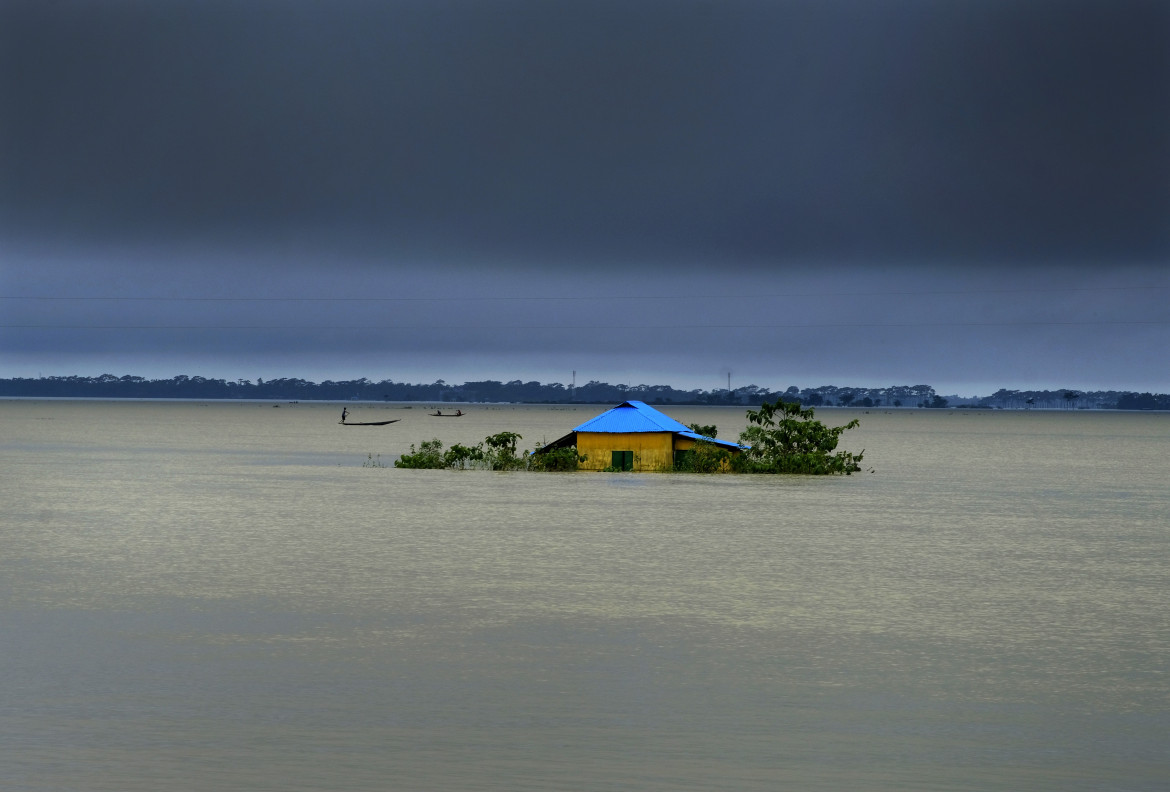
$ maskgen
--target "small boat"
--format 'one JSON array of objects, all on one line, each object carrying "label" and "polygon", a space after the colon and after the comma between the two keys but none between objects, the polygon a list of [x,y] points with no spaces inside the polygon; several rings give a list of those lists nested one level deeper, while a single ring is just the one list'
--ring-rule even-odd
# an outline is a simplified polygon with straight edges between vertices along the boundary
[{"label": "small boat", "polygon": [[342,425],[349,426],[381,426],[393,423],[402,419],[394,419],[392,420],[374,422],[352,422],[344,421],[338,422]]},{"label": "small boat", "polygon": [[452,413],[448,413],[444,414],[440,409],[435,412],[430,414],[431,417],[461,417],[465,414],[460,410],[455,411],[457,412]]}]

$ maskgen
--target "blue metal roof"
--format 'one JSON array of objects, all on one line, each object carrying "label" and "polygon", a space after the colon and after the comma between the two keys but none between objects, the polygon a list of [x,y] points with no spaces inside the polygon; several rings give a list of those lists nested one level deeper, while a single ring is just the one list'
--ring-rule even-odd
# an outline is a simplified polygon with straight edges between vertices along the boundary
[{"label": "blue metal roof", "polygon": [[640,401],[627,401],[605,412],[576,427],[574,432],[621,433],[672,432],[696,440],[705,440],[728,448],[741,448],[737,443],[707,437],[699,435],[685,425]]},{"label": "blue metal roof", "polygon": [[627,401],[605,412],[576,427],[574,431],[609,433],[666,432],[682,432],[691,431],[688,427],[669,417],[640,401]]}]

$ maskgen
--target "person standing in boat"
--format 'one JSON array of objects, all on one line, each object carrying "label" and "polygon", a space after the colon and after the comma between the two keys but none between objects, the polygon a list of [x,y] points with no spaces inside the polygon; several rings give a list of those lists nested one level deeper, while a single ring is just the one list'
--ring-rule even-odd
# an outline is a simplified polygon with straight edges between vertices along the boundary
[{"label": "person standing in boat", "polygon": [[348,411],[346,407],[343,407],[343,410],[341,418],[341,422],[343,423],[345,422],[348,415]]}]

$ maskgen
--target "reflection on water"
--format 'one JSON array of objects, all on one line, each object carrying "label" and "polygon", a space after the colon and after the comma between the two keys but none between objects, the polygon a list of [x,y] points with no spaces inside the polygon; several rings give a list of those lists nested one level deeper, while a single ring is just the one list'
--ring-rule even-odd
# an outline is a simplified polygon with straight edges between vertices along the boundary
[{"label": "reflection on water", "polygon": [[[1162,789],[1170,775],[1168,497],[1161,459],[1170,437],[1170,416],[1093,413],[819,412],[829,422],[863,419],[844,439],[876,472],[837,478],[413,471],[362,467],[372,453],[387,462],[424,439],[471,443],[502,430],[519,431],[525,448],[558,437],[602,408],[475,406],[458,420],[429,419],[421,407],[350,405],[353,420],[403,419],[386,427],[340,427],[335,405],[1,402],[0,614],[5,634],[0,740],[0,788],[22,790],[677,789]],[[665,410],[683,422],[715,423],[726,438],[743,428],[743,410],[691,407]]]}]

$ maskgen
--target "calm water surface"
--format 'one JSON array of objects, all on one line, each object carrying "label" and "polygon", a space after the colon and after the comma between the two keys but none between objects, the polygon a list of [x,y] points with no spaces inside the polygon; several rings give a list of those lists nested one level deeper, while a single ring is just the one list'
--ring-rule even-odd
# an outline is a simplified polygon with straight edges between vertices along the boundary
[{"label": "calm water surface", "polygon": [[[525,447],[554,439],[603,408],[471,406],[463,419],[430,419],[422,406],[350,405],[353,420],[402,420],[386,427],[341,427],[338,404],[0,401],[0,788],[7,790],[1160,790],[1170,788],[1170,414],[821,410],[828,423],[862,419],[843,445],[866,450],[864,474],[835,478],[411,471],[382,467],[423,439],[472,443],[501,430],[519,431]],[[717,424],[721,437],[734,437],[745,424],[741,408],[667,408],[678,420]]]}]

